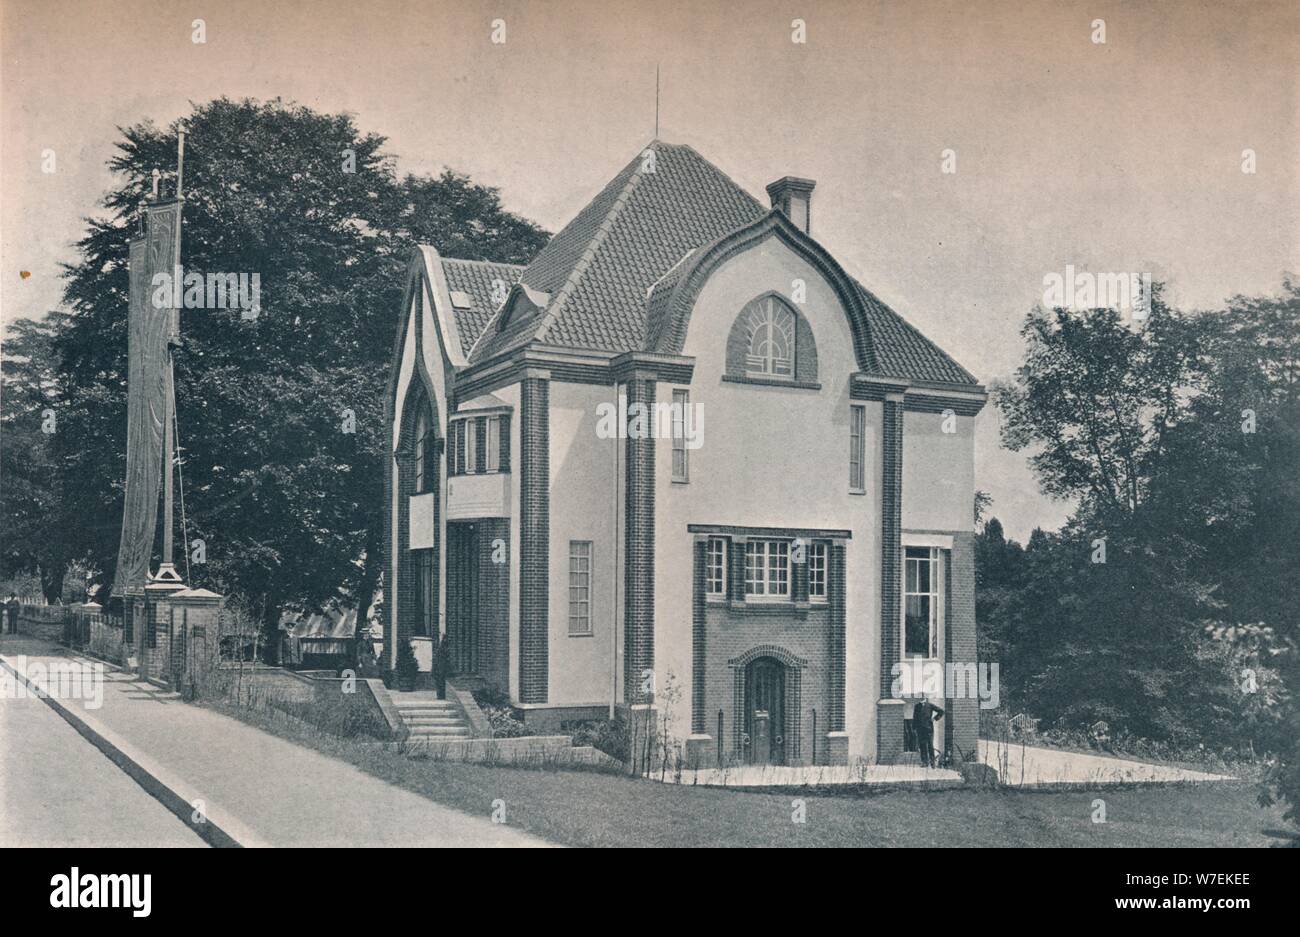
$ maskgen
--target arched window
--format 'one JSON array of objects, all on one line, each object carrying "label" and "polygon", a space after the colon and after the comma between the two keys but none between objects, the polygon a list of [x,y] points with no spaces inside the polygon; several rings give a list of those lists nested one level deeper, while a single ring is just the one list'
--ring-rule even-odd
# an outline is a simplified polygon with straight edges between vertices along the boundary
[{"label": "arched window", "polygon": [[420,398],[415,424],[414,457],[413,471],[414,477],[414,493],[423,493],[428,490],[431,476],[427,469],[430,460],[434,455],[432,451],[435,438],[432,428],[429,406],[427,400]]},{"label": "arched window", "polygon": [[745,365],[746,372],[751,375],[767,377],[794,378],[796,331],[795,316],[788,307],[769,295],[751,306],[747,313],[745,322],[748,338]]},{"label": "arched window", "polygon": [[727,337],[724,380],[755,384],[785,384],[804,389],[817,389],[818,363],[816,343],[808,322],[802,311],[792,306],[779,294],[772,292],[754,297],[737,313]]}]

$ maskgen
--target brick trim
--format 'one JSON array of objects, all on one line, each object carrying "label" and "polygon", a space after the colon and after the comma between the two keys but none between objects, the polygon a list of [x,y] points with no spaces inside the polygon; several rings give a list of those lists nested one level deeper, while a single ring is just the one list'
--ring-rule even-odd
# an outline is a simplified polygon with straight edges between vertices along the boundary
[{"label": "brick trim", "polygon": [[[797,563],[793,561],[793,551],[791,559],[791,598],[796,603],[809,603],[809,560],[808,553],[811,549],[812,541],[805,538],[799,538],[804,552],[803,562]],[[792,552],[795,545],[791,545]]]},{"label": "brick trim", "polygon": [[541,377],[525,377],[521,382],[521,416],[519,634],[519,697],[521,703],[544,703],[548,701],[549,663],[549,502],[550,480],[549,451],[549,380]]},{"label": "brick trim", "polygon": [[[946,664],[954,662],[953,627],[952,550],[942,549],[938,552],[941,559],[941,575],[943,579],[944,595],[944,659]],[[953,749],[953,729],[955,718],[948,717],[944,718],[944,752],[951,753]],[[945,696],[944,708],[946,713],[953,713],[952,699]],[[945,680],[945,689],[950,689]],[[945,673],[949,672],[945,667]]]},{"label": "brick trim", "polygon": [[746,541],[742,538],[733,536],[728,539],[728,570],[729,588],[728,601],[733,602],[743,602],[745,598],[745,573],[744,569],[746,549]]},{"label": "brick trim", "polygon": [[829,674],[830,694],[829,731],[844,731],[846,700],[846,579],[845,549],[843,544],[834,543],[829,546],[827,561],[827,589],[831,620],[829,644]]},{"label": "brick trim", "polygon": [[[705,696],[706,676],[706,607],[705,580],[708,542],[706,538],[697,538],[694,544],[692,623],[692,733],[705,734],[706,706]],[[716,741],[721,746],[722,739]]]},{"label": "brick trim", "polygon": [[499,445],[499,471],[503,473],[511,472],[511,417],[509,413],[503,413],[498,416],[498,423],[500,436]]},{"label": "brick trim", "polygon": [[[653,670],[655,661],[654,609],[655,587],[655,440],[652,435],[634,439],[630,434],[626,441],[625,478],[624,670],[625,701],[630,704],[653,703],[653,693],[641,693],[642,673]],[[656,388],[653,376],[635,375],[627,383],[628,406],[639,403],[651,409],[655,402]]]},{"label": "brick trim", "polygon": [[486,418],[480,417],[472,420],[472,429],[475,434],[476,450],[475,465],[474,469],[477,474],[484,474],[486,470],[487,435]]},{"label": "brick trim", "polygon": [[[898,663],[901,608],[901,524],[903,437],[903,401],[886,399],[883,403],[882,457],[883,461],[881,511],[882,524],[881,557],[881,597],[880,698],[887,698],[892,684],[894,665]],[[880,725],[878,721],[878,751],[880,740]]]}]

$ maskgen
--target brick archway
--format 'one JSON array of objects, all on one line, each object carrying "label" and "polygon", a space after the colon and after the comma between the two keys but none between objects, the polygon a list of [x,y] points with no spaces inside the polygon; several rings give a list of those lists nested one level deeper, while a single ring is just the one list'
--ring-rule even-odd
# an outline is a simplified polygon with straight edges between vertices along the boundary
[{"label": "brick archway", "polygon": [[801,712],[803,672],[809,662],[777,645],[762,643],[727,661],[733,676],[733,750],[743,754],[746,750],[745,729],[746,675],[751,664],[758,660],[766,658],[781,664],[784,669],[783,735],[786,763],[797,763],[801,755]]}]

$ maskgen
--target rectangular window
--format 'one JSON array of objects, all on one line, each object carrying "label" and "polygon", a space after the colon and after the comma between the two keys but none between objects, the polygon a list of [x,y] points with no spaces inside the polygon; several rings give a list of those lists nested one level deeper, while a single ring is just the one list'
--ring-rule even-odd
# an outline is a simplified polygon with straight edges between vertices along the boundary
[{"label": "rectangular window", "polygon": [[939,575],[938,549],[923,547],[907,547],[905,551],[905,590],[903,656],[908,657],[924,657],[933,659],[938,657]]},{"label": "rectangular window", "polygon": [[490,472],[498,472],[500,467],[500,440],[499,417],[487,417],[486,422],[486,438],[485,471]]},{"label": "rectangular window", "polygon": [[745,595],[757,597],[789,597],[790,590],[789,542],[782,540],[749,540],[746,545]]},{"label": "rectangular window", "polygon": [[854,492],[865,492],[865,407],[860,405],[851,405],[849,466],[850,482],[850,490]]},{"label": "rectangular window", "polygon": [[727,541],[720,537],[710,537],[707,542],[705,565],[705,590],[706,596],[719,598],[726,596],[727,568],[726,570]]},{"label": "rectangular window", "polygon": [[828,544],[824,541],[813,541],[808,548],[808,587],[809,599],[813,601],[825,601],[827,597],[827,570]]},{"label": "rectangular window", "polygon": [[432,636],[438,634],[436,592],[436,578],[435,551],[429,549],[415,550],[415,575],[416,593],[415,597],[416,613],[413,633],[417,635]]},{"label": "rectangular window", "polygon": [[688,390],[673,390],[672,398],[672,481],[688,482],[688,451],[686,447],[686,438],[689,425],[687,421],[689,417]]},{"label": "rectangular window", "polygon": [[477,470],[477,430],[476,421],[467,420],[462,423],[466,443],[465,447],[464,470],[465,474],[474,474]]},{"label": "rectangular window", "polygon": [[592,543],[588,541],[570,541],[569,556],[569,635],[574,636],[592,634],[591,609]]}]

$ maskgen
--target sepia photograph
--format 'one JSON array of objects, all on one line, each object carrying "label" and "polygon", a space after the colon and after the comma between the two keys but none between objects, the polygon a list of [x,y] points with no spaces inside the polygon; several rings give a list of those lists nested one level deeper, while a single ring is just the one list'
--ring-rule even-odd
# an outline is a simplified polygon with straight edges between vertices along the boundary
[{"label": "sepia photograph", "polygon": [[[1248,913],[1275,851],[1300,844],[1300,4],[1271,0],[0,0],[0,601],[0,843],[37,877],[6,900],[16,911],[167,919],[199,874],[325,876],[338,859],[189,859],[171,848],[693,848],[1108,849],[1069,877],[1024,873],[1045,910]],[[1004,872],[976,868],[953,897],[1005,888]],[[948,880],[901,855],[882,881]],[[397,852],[369,874],[409,876]]]}]

